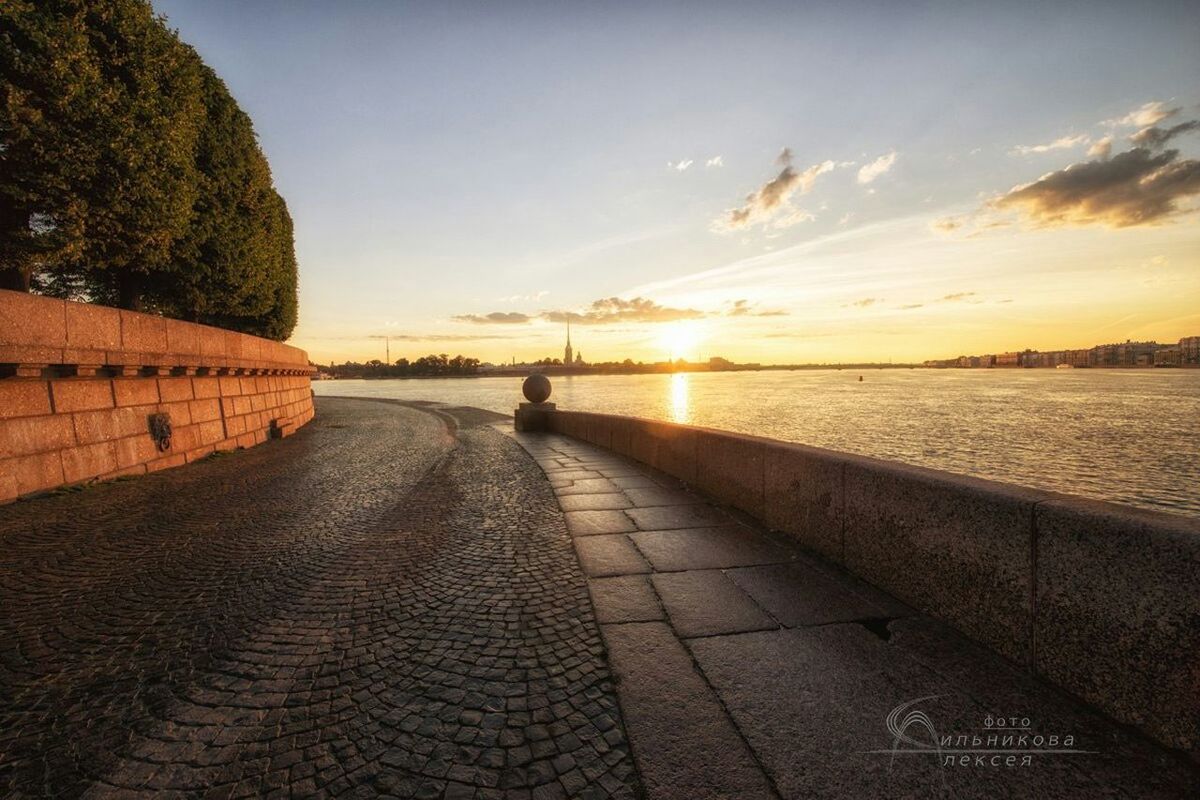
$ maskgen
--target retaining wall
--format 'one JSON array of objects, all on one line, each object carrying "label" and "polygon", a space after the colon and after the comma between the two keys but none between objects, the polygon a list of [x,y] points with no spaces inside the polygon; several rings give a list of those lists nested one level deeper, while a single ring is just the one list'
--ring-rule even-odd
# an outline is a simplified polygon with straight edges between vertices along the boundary
[{"label": "retaining wall", "polygon": [[[248,447],[287,434],[312,418],[311,370],[305,351],[269,340],[216,328],[116,309],[0,290],[0,503],[57,486],[137,474],[181,465],[220,450]],[[150,415],[167,413],[173,430],[169,449],[161,449],[150,431]]]},{"label": "retaining wall", "polygon": [[746,513],[926,613],[943,620],[1122,721],[1200,762],[1200,521],[859,456],[727,432],[626,417],[550,410],[526,422],[610,449],[669,474]]}]

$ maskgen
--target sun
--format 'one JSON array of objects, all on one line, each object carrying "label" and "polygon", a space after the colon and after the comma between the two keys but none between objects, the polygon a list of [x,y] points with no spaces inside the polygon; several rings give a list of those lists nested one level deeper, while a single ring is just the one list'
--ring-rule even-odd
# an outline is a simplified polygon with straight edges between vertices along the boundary
[{"label": "sun", "polygon": [[665,325],[657,341],[659,349],[672,361],[680,359],[696,360],[698,356],[698,347],[704,338],[702,328],[694,321],[682,320]]}]

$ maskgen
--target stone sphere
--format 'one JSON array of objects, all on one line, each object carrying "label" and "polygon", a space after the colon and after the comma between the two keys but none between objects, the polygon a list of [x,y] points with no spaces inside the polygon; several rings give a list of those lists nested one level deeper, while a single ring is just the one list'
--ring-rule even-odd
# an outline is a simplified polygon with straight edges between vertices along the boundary
[{"label": "stone sphere", "polygon": [[523,384],[522,390],[525,398],[532,403],[541,403],[546,401],[549,397],[551,393],[551,383],[545,375],[539,373],[535,373],[527,377]]}]

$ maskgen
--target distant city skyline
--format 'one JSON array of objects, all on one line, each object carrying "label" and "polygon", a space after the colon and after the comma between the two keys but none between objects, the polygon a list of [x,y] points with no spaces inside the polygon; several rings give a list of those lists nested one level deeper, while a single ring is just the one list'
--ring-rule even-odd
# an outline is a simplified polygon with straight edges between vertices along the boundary
[{"label": "distant city skyline", "polygon": [[923,360],[942,352],[984,352],[1004,341],[1052,342],[1078,349],[1104,339],[1167,339],[1200,323],[1199,135],[1200,13],[1187,3],[805,4],[512,4],[477,6],[362,2],[330,7],[317,3],[162,0],[155,5],[218,72],[252,118],[295,220],[301,283],[300,325],[292,341],[320,361],[375,358],[381,336],[391,336],[393,358],[462,350],[490,361],[529,360],[561,349],[561,324],[570,316],[576,346],[594,360],[714,354],[762,363]]}]

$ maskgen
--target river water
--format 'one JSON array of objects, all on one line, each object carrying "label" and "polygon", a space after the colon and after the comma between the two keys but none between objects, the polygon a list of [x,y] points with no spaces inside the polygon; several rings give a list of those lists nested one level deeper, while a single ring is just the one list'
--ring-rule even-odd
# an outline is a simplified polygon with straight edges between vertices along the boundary
[{"label": "river water", "polygon": [[[656,375],[554,377],[552,400],[562,409],[629,415],[730,430],[889,459],[1024,485],[1200,517],[1200,370],[917,370],[822,370]],[[520,378],[477,378],[471,379],[353,380],[313,382],[316,394],[422,400],[479,407],[509,414],[520,399]]]}]

